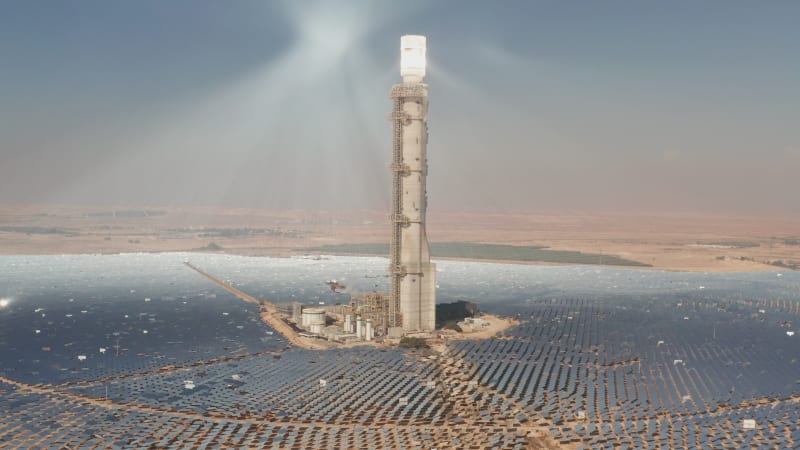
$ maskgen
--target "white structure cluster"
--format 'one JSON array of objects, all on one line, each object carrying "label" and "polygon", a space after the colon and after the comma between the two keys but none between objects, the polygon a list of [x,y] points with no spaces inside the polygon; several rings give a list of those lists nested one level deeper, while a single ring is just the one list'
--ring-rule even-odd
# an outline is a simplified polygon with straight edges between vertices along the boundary
[{"label": "white structure cluster", "polygon": [[344,321],[343,330],[346,333],[354,333],[357,340],[372,341],[375,337],[375,332],[372,321],[371,319],[364,319],[359,315],[355,315],[355,321],[352,320],[353,315],[347,314]]},{"label": "white structure cluster", "polygon": [[427,174],[427,138],[428,85],[422,82],[426,72],[426,37],[417,35],[407,35],[401,37],[401,74],[404,82],[393,86],[391,93],[393,104],[391,119],[393,123],[392,188],[392,209],[391,213],[392,231],[390,251],[391,299],[390,326],[397,328],[401,326],[403,333],[428,332],[435,330],[435,265],[431,263],[425,225],[427,204],[426,180]]},{"label": "white structure cluster", "polygon": [[[306,307],[295,301],[284,310],[287,316],[291,313],[293,322],[300,329],[300,335],[341,342],[366,341],[371,341],[375,339],[376,335],[385,336],[380,330],[381,317],[358,308],[339,305],[332,307]],[[331,322],[330,318],[337,324],[327,325]]]}]

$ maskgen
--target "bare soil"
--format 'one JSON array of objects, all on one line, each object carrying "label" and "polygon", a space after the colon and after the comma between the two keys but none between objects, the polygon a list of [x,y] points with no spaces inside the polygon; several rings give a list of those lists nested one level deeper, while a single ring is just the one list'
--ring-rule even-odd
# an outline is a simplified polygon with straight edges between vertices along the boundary
[{"label": "bare soil", "polygon": [[[244,255],[288,256],[309,253],[307,249],[324,245],[389,242],[388,213],[374,210],[276,211],[241,209],[198,208],[62,206],[24,206],[0,205],[0,254],[62,254],[139,252],[212,251]],[[774,262],[800,263],[800,245],[794,245],[800,237],[800,217],[742,217],[711,215],[540,213],[499,213],[430,211],[427,229],[432,242],[474,242],[500,244],[545,246],[553,249],[612,255],[648,264],[660,270],[722,272],[778,270]]]},{"label": "bare soil", "polygon": [[454,335],[448,335],[448,340],[474,340],[487,339],[495,336],[499,333],[501,333],[510,328],[519,324],[519,320],[512,318],[498,317],[497,315],[485,314],[479,317],[488,323],[488,325],[477,331],[471,332],[460,332]]}]

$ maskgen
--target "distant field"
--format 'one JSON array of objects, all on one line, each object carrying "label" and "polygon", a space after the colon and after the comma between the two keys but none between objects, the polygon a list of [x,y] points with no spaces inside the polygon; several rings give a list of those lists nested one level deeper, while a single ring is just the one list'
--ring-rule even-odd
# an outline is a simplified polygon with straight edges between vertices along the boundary
[{"label": "distant field", "polygon": [[[517,261],[574,264],[651,267],[650,265],[635,261],[623,259],[616,256],[568,251],[553,250],[537,246],[520,246],[456,242],[430,243],[431,257]],[[389,245],[378,243],[367,244],[351,244],[331,245],[302,249],[306,251],[325,253],[383,255],[389,255]]]},{"label": "distant field", "polygon": [[83,213],[87,217],[105,217],[128,218],[138,218],[160,216],[168,215],[168,212],[163,210],[104,210],[102,211],[95,211]]},{"label": "distant field", "polygon": [[22,226],[0,226],[0,232],[20,233],[27,234],[42,234],[46,235],[51,234],[69,236],[75,236],[79,234],[76,231],[53,227]]},{"label": "distant field", "polygon": [[717,241],[713,242],[706,242],[694,244],[691,245],[702,247],[719,248],[749,248],[758,247],[761,245],[757,242],[743,241]]},{"label": "distant field", "polygon": [[175,233],[189,233],[196,234],[202,238],[208,237],[225,238],[246,238],[260,235],[267,236],[294,237],[300,237],[307,233],[297,230],[287,230],[268,228],[190,228],[177,228],[166,230]]},{"label": "distant field", "polygon": [[[765,217],[698,215],[676,215],[513,213],[432,212],[427,223],[434,256],[481,260],[500,260],[550,264],[560,263],[629,266],[649,266],[665,270],[700,272],[735,272],[783,270],[800,262],[800,217]],[[254,256],[282,257],[313,252],[388,255],[387,246],[348,245],[325,247],[318,246],[347,243],[388,242],[390,234],[384,210],[345,210],[326,211],[235,209],[200,207],[165,208],[157,207],[130,207],[114,208],[82,205],[18,206],[0,204],[0,254],[62,254],[207,251]],[[506,245],[462,244],[486,242]]]}]

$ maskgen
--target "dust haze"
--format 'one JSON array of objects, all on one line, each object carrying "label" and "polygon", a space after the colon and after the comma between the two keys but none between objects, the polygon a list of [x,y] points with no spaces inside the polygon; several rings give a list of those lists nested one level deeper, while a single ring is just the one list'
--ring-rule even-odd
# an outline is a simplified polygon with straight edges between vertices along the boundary
[{"label": "dust haze", "polygon": [[411,4],[400,8],[393,3],[315,2],[244,3],[199,8],[187,2],[116,5],[95,2],[45,9],[21,2],[6,3],[0,16],[0,98],[0,202],[11,204],[68,204],[242,207],[269,209],[386,209],[389,203],[390,109],[388,90],[397,79],[397,35],[415,33],[428,35],[430,100],[429,191],[431,210],[462,211],[712,212],[745,215],[797,215],[800,162],[800,80],[797,76],[800,35],[790,19],[799,11],[796,3],[776,3],[756,11],[735,2],[722,10],[686,2],[664,10],[632,4],[623,9],[520,2],[509,8],[448,2]]}]

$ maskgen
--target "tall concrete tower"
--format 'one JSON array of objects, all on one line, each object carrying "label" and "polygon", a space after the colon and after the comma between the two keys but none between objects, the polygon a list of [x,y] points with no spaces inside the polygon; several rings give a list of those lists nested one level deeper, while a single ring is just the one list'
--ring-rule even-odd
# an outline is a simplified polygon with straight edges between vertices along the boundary
[{"label": "tall concrete tower", "polygon": [[[401,37],[401,69],[402,83],[394,85],[391,92],[393,129],[392,190],[392,237],[390,249],[390,260],[391,290],[394,326],[402,325],[404,333],[431,331],[435,330],[435,265],[431,263],[425,225],[427,202],[426,182],[427,172],[427,133],[428,85],[422,82],[426,72],[426,40],[425,36],[407,35]],[[398,311],[401,323],[397,323]]]}]

